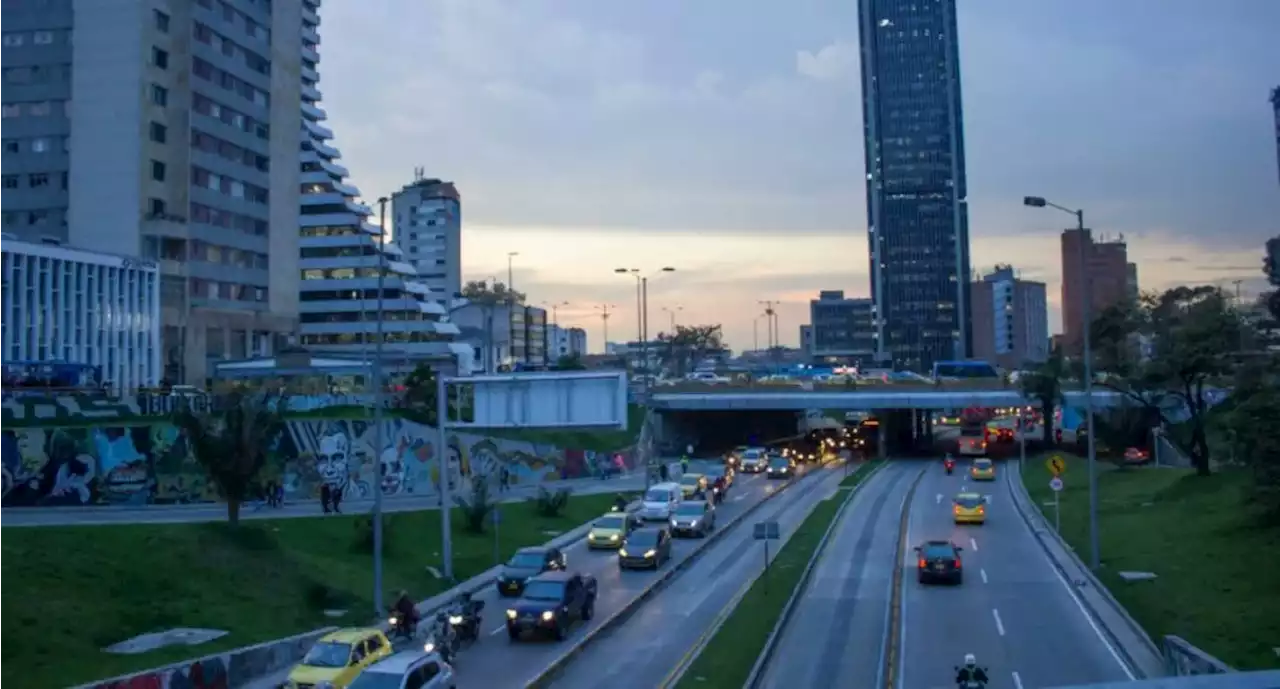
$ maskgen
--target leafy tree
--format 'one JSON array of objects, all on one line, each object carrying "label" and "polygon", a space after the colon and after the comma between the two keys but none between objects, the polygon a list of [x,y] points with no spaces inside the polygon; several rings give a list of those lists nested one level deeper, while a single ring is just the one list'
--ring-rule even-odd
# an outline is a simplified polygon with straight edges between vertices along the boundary
[{"label": "leafy tree", "polygon": [[484,305],[498,305],[510,302],[523,305],[526,301],[526,295],[520,291],[509,289],[507,285],[499,281],[488,283],[484,281],[468,281],[463,287],[461,292],[462,296],[470,301]]},{"label": "leafy tree", "polygon": [[[403,393],[396,402],[397,407],[405,412],[408,417],[417,422],[432,426],[437,425],[437,416],[436,412],[438,391],[435,371],[426,362],[418,364],[405,380]],[[469,421],[473,419],[473,404],[470,387],[463,385],[450,390],[448,396],[449,416],[450,420]]]},{"label": "leafy tree", "polygon": [[192,452],[227,505],[228,523],[238,525],[241,505],[251,497],[260,473],[267,461],[267,453],[284,428],[283,412],[288,408],[288,398],[236,389],[216,401],[208,412],[194,410],[184,398],[178,398],[173,421],[185,434]]},{"label": "leafy tree", "polygon": [[721,324],[713,325],[696,325],[692,326],[676,325],[674,333],[659,333],[657,339],[661,347],[659,354],[664,364],[672,368],[676,376],[684,376],[695,362],[710,354],[725,351]]},{"label": "leafy tree", "polygon": [[1055,445],[1054,416],[1056,409],[1063,399],[1062,388],[1063,381],[1068,377],[1068,365],[1060,347],[1055,347],[1046,361],[1038,365],[1027,367],[1031,370],[1018,379],[1024,397],[1039,403],[1043,420],[1043,442],[1048,446]]},{"label": "leafy tree", "polygon": [[487,476],[473,475],[471,479],[472,489],[470,495],[458,495],[454,497],[456,504],[461,508],[464,520],[464,527],[468,533],[481,534],[485,532],[485,525],[495,508],[495,502],[491,499],[489,481]]},{"label": "leafy tree", "polygon": [[1251,499],[1260,509],[1263,520],[1272,524],[1280,522],[1280,435],[1275,434],[1276,421],[1280,416],[1280,358],[1273,358],[1265,364],[1252,367],[1248,379],[1242,376],[1232,396],[1233,407],[1222,421],[1235,455],[1241,458],[1252,474]]},{"label": "leafy tree", "polygon": [[554,370],[569,371],[585,370],[586,366],[582,363],[580,355],[576,353],[560,356],[553,366]]}]

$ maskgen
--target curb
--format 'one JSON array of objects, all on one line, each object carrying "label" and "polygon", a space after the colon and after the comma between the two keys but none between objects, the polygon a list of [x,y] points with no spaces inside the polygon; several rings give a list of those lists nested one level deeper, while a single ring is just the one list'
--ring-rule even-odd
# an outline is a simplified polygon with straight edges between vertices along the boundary
[{"label": "curb", "polygon": [[[854,498],[873,476],[887,466],[887,462],[881,461],[867,473],[857,485],[848,490],[844,499],[815,548],[769,635],[766,639],[765,644],[752,667],[744,684],[744,688],[755,688],[761,680],[801,597],[805,592],[817,563],[822,557],[831,537]],[[760,577],[751,578],[748,584],[753,585]],[[672,683],[678,682],[679,677],[672,678]]]},{"label": "curb", "polygon": [[[1075,588],[1082,588],[1072,577],[1072,573],[1046,540],[1047,533],[1085,579],[1090,587],[1099,594],[1108,606],[1124,623],[1150,654],[1161,660],[1163,654],[1146,632],[1075,553],[1074,549],[1049,524],[1046,517],[1035,505],[1027,490],[1021,475],[1022,467],[1018,465],[1016,481],[1010,480],[1009,490],[1017,510],[1049,561],[1063,578]],[[1122,657],[1125,665],[1140,679],[1152,678],[1105,620],[1087,595],[1074,595],[1075,599],[1082,604],[1095,624],[1106,636],[1113,649]]]},{"label": "curb", "polygon": [[904,567],[903,562],[908,543],[911,509],[911,504],[919,484],[930,468],[927,464],[912,482],[903,500],[900,517],[898,539],[890,590],[890,599],[887,611],[888,627],[882,652],[882,663],[877,684],[881,684],[886,689],[895,689],[898,681],[897,671],[903,632],[902,625]]},{"label": "curb", "polygon": [[628,618],[648,599],[665,588],[679,573],[696,562],[705,551],[756,511],[789,488],[818,473],[807,473],[803,476],[788,481],[747,509],[726,525],[716,528],[715,533],[703,540],[689,556],[665,571],[639,594],[594,629],[589,631],[574,645],[542,671],[526,685],[526,689],[548,687],[558,674],[597,639]]}]

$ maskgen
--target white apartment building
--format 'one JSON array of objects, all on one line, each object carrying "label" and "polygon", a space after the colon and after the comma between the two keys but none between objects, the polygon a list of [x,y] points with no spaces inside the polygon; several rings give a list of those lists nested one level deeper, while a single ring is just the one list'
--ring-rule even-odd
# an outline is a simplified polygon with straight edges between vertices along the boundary
[{"label": "white apartment building", "polygon": [[566,327],[553,324],[547,326],[547,357],[550,363],[554,364],[559,358],[567,356],[585,356],[587,352],[587,335],[584,329],[576,327]]},{"label": "white apartment building", "polygon": [[171,382],[202,385],[214,361],[269,353],[272,343],[295,331],[297,321],[298,201],[297,134],[300,124],[297,40],[302,29],[300,0],[43,0],[3,3],[3,201],[3,230],[22,240],[137,256],[158,262],[161,283],[162,357]]},{"label": "white apartment building", "polygon": [[473,357],[470,346],[455,341],[459,327],[443,318],[452,299],[439,294],[433,295],[399,247],[381,229],[368,221],[373,210],[358,200],[360,191],[345,180],[349,172],[338,162],[341,153],[329,143],[334,133],[321,123],[326,117],[318,88],[318,0],[303,0],[302,24],[301,149],[300,277],[300,344],[318,351],[368,356],[376,344],[380,320],[386,360],[400,362],[406,369],[423,360],[458,373],[471,373]]},{"label": "white apartment building", "polygon": [[406,253],[406,259],[417,268],[420,280],[427,285],[433,296],[440,295],[446,302],[461,291],[461,212],[459,195],[454,183],[424,178],[419,170],[413,183],[407,185],[391,197],[393,236]]},{"label": "white apartment building", "polygon": [[3,283],[0,292],[3,304],[2,356],[6,369],[21,362],[63,362],[95,367],[115,391],[157,386],[162,377],[160,271],[156,261],[20,241],[6,234],[0,244]]}]

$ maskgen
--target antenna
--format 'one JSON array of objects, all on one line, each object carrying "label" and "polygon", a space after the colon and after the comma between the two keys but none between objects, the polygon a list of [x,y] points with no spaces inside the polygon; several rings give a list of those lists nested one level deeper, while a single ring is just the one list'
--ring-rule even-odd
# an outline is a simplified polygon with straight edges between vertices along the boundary
[{"label": "antenna", "polygon": [[414,182],[418,182],[422,181],[425,177],[425,166],[418,166],[413,169],[413,176]]}]

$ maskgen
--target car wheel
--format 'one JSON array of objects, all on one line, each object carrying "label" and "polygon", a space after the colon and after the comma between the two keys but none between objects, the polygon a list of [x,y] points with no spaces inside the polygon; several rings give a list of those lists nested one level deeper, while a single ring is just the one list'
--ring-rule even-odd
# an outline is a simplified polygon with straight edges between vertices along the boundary
[{"label": "car wheel", "polygon": [[584,606],[582,614],[582,619],[585,621],[590,621],[594,616],[594,607],[596,601],[592,600]]},{"label": "car wheel", "polygon": [[921,573],[922,574],[918,574],[918,583],[922,584],[926,584],[926,579],[925,575]]},{"label": "car wheel", "polygon": [[515,642],[519,641],[520,635],[518,631],[509,629],[508,632],[509,639],[511,642]]},{"label": "car wheel", "polygon": [[554,634],[555,638],[559,641],[563,641],[566,637],[566,633],[563,624],[557,623],[554,629]]},{"label": "car wheel", "polygon": [[960,586],[963,582],[963,576],[962,574],[958,574],[955,579],[955,584]]}]

